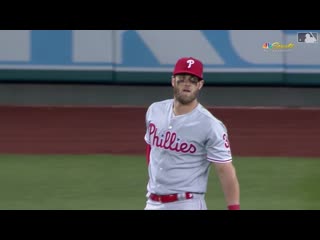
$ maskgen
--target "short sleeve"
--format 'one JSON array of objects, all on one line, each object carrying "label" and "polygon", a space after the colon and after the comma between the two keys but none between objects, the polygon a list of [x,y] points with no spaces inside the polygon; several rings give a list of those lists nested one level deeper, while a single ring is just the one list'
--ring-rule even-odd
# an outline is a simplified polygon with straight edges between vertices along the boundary
[{"label": "short sleeve", "polygon": [[232,161],[232,157],[230,144],[226,127],[225,126],[222,122],[214,122],[211,126],[211,127],[208,133],[208,138],[206,144],[207,156],[207,160],[211,162],[222,163],[224,163]]}]

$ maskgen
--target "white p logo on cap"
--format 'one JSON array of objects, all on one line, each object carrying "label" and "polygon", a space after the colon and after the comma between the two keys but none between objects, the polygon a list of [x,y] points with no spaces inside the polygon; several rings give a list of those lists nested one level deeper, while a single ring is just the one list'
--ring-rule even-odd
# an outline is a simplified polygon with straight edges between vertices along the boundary
[{"label": "white p logo on cap", "polygon": [[188,61],[187,59],[188,67],[189,68],[191,68],[192,64],[196,63],[195,62],[194,60],[190,59]]}]

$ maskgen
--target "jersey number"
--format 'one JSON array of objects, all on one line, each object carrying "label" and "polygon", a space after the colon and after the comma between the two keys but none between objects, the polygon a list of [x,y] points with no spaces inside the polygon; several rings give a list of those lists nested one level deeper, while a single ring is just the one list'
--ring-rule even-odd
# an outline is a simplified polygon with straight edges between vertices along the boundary
[{"label": "jersey number", "polygon": [[223,134],[223,139],[225,143],[224,144],[226,148],[229,148],[230,146],[228,138],[226,134]]}]

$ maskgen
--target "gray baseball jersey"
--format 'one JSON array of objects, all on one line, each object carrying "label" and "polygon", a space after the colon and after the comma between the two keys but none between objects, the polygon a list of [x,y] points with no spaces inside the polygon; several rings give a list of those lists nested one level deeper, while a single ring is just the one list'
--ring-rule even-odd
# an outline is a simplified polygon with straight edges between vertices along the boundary
[{"label": "gray baseball jersey", "polygon": [[187,114],[175,116],[173,112],[173,99],[170,99],[153,103],[149,107],[146,113],[146,133],[144,137],[146,143],[151,144],[150,160],[148,168],[149,176],[149,180],[147,188],[148,192],[159,194],[168,194],[186,192],[206,193],[207,188],[207,184],[211,162],[223,163],[232,161],[232,157],[226,128],[224,124],[200,104],[197,107]]}]

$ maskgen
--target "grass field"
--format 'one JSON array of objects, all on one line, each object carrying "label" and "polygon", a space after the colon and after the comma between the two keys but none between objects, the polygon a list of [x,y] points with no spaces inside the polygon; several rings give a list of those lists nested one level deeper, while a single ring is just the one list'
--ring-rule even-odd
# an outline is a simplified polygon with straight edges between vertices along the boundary
[{"label": "grass field", "polygon": [[[0,210],[17,209],[40,209],[58,210],[63,209],[75,209],[84,210],[88,209],[109,210],[138,210],[144,208],[147,179],[147,171],[144,156],[83,155],[0,155]],[[234,165],[236,166],[241,188],[241,203],[242,209],[249,210],[259,209],[263,210],[310,209],[320,209],[320,159],[284,158],[264,158],[260,157],[254,158],[234,157]],[[206,197],[208,208],[212,210],[225,209],[225,204],[220,186],[215,173],[212,168],[209,179],[208,190]]]}]

